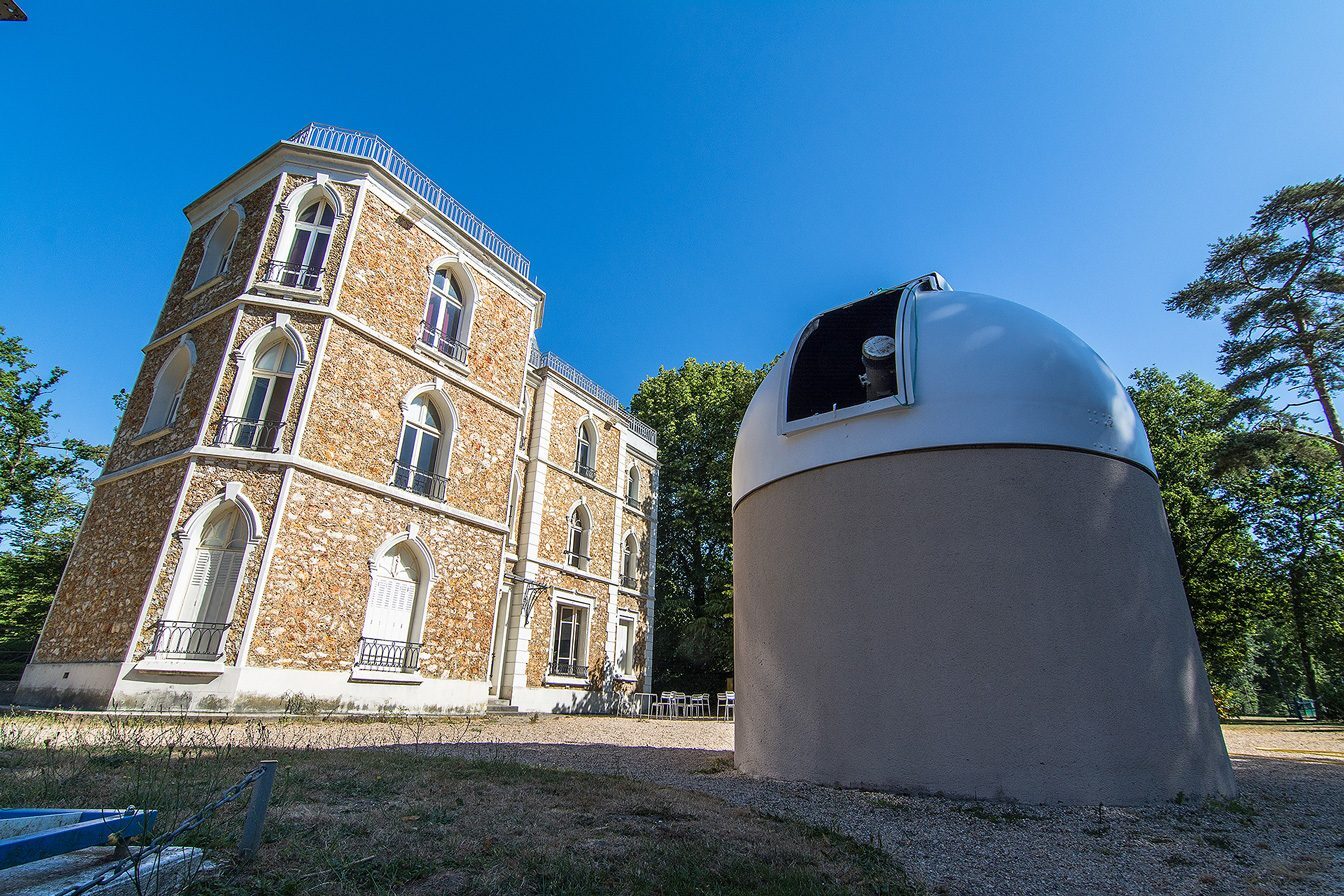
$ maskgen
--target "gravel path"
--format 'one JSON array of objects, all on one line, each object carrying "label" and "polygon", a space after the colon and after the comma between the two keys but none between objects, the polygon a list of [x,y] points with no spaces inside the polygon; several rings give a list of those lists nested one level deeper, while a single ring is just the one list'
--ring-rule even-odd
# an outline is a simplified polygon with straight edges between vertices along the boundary
[{"label": "gravel path", "polygon": [[732,725],[718,722],[633,720],[599,717],[525,716],[474,722],[459,741],[432,747],[453,754],[620,775],[707,793],[731,803],[824,826],[885,849],[932,892],[952,894],[1272,894],[1344,894],[1344,727],[1300,724],[1237,724],[1224,729],[1241,793],[1237,800],[1143,808],[1038,806],[893,795],[749,778],[732,769]]}]

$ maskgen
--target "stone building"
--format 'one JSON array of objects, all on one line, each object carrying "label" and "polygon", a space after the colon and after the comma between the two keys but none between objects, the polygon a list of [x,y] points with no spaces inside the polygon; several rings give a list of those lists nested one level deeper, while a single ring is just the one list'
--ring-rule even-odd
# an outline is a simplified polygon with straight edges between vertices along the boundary
[{"label": "stone building", "polygon": [[24,704],[274,710],[304,706],[482,712],[492,700],[531,710],[607,711],[630,693],[649,690],[657,456],[654,433],[601,388],[534,342],[546,297],[530,278],[528,261],[377,136],[314,124],[272,147],[184,209],[192,229],[110,454],[17,699]]}]

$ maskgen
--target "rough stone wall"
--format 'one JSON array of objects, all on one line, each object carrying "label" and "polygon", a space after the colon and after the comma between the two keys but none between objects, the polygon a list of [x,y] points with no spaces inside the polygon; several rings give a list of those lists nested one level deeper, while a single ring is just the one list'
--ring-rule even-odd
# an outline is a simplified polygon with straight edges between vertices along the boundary
[{"label": "rough stone wall", "polygon": [[[244,305],[234,338],[225,359],[225,370],[211,409],[209,423],[202,441],[208,445],[213,444],[220,420],[226,413],[234,390],[239,367],[232,359],[232,352],[237,350],[255,333],[274,324],[277,312],[268,308]],[[303,396],[308,388],[323,319],[315,314],[290,314],[290,323],[301,335],[306,345],[308,366],[296,371],[291,387],[288,407],[285,414],[280,444],[286,451],[291,449]]]},{"label": "rough stone wall", "polygon": [[276,200],[276,192],[279,182],[278,176],[237,201],[244,209],[244,217],[228,269],[222,277],[191,297],[187,298],[200,266],[207,238],[220,215],[196,228],[189,236],[179,265],[154,332],[156,338],[195,319],[210,310],[241,295],[252,272],[251,268],[272,205]]},{"label": "rough stone wall", "polygon": [[[339,301],[340,309],[403,345],[413,346],[418,342],[430,280],[426,268],[450,250],[417,226],[407,224],[379,197],[370,193],[366,198]],[[492,394],[511,403],[517,400],[525,373],[532,322],[531,313],[490,279],[479,267],[471,268],[479,292],[469,336],[468,359],[470,378]]]},{"label": "rough stone wall", "polygon": [[608,677],[606,641],[609,612],[609,587],[603,583],[543,567],[537,573],[537,580],[552,586],[552,590],[538,600],[531,617],[530,649],[526,679],[529,687],[544,687],[550,657],[555,605],[554,589],[591,598],[594,605],[590,621],[587,659],[590,687],[600,687]]},{"label": "rough stone wall", "polygon": [[[401,356],[388,351],[339,323],[332,323],[302,446],[302,455],[381,483],[389,483],[398,448],[403,419],[400,403],[411,388],[434,380],[433,373]],[[501,523],[505,520],[516,430],[516,416],[447,381],[443,386],[456,408],[459,426],[453,440],[448,469],[446,503]]]},{"label": "rough stone wall", "polygon": [[[347,240],[358,193],[357,186],[330,181],[329,186],[340,196],[343,212],[334,222],[318,293],[311,301],[325,303],[330,301]],[[315,177],[288,173],[283,176],[283,181],[276,199],[277,209],[265,238],[258,262],[258,276],[264,275],[268,263],[276,257],[277,245],[284,222],[282,210],[278,206],[297,190],[313,182]],[[281,261],[288,250],[286,246],[280,248]]]},{"label": "rough stone wall", "polygon": [[[194,467],[181,512],[170,528],[174,531],[183,528],[192,514],[223,492],[227,482],[240,482],[241,494],[254,508],[259,519],[258,541],[249,548],[240,575],[233,611],[229,618],[232,625],[224,641],[223,662],[231,663],[235,661],[256,587],[266,535],[270,532],[283,474],[278,469],[242,460],[198,462]],[[184,544],[174,536],[169,542],[163,565],[153,587],[143,629],[139,632],[133,657],[139,659],[151,648],[155,623],[165,617],[175,576],[183,557]]]},{"label": "rough stone wall", "polygon": [[350,670],[363,627],[371,581],[369,562],[381,544],[415,524],[434,561],[438,578],[431,584],[424,616],[420,673],[425,677],[466,680],[485,679],[498,578],[502,535],[444,518],[440,515],[298,472],[294,474],[263,602],[259,610],[249,657],[249,665],[331,671]]},{"label": "rough stone wall", "polygon": [[186,469],[186,460],[145,470],[96,488],[42,636],[35,660],[39,662],[123,661],[131,640]]},{"label": "rough stone wall", "polygon": [[[608,578],[613,575],[612,548],[614,541],[615,498],[594,487],[590,481],[573,473],[577,427],[586,412],[580,405],[557,393],[554,398],[549,460],[568,473],[551,469],[546,478],[546,493],[544,497],[539,555],[553,562],[564,563],[568,537],[568,515],[571,507],[581,499],[585,501],[593,521],[589,539],[590,573]],[[597,421],[598,445],[596,464],[597,482],[611,489],[616,484],[619,453],[619,438],[617,428]]]},{"label": "rough stone wall", "polygon": [[211,402],[212,392],[219,367],[228,354],[228,337],[234,314],[222,314],[192,328],[188,333],[196,348],[196,363],[189,376],[176,418],[164,434],[137,445],[131,443],[140,435],[153,395],[154,381],[163,365],[179,344],[175,339],[149,350],[129,397],[128,403],[104,470],[111,472],[194,445],[204,416]]}]

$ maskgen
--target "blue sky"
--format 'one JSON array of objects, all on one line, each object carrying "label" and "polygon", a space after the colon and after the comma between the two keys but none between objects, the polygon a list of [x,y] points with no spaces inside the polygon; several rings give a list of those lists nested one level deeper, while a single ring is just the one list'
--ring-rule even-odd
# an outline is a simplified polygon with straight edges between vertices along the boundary
[{"label": "blue sky", "polygon": [[1344,3],[537,4],[345,3],[118,4],[24,0],[30,23],[0,25],[0,303],[0,323],[34,347],[37,362],[71,370],[57,395],[59,433],[110,439],[113,391],[131,384],[188,231],[180,208],[270,145],[314,120],[378,132],[529,257],[549,300],[541,342],[626,398],[644,376],[688,358],[764,363],[814,312],[933,269],[958,288],[1000,294],[1055,316],[1092,344],[1121,375],[1148,363],[1213,376],[1221,327],[1163,311],[1163,298],[1200,273],[1208,242],[1243,228],[1260,199],[1278,187],[1344,173]]}]

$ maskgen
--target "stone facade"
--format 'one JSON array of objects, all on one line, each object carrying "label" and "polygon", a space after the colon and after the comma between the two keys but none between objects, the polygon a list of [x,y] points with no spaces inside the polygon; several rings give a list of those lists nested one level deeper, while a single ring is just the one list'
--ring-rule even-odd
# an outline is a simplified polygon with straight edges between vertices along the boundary
[{"label": "stone facade", "polygon": [[[653,541],[656,452],[650,434],[583,376],[534,365],[530,354],[545,295],[512,267],[512,255],[495,255],[378,166],[283,142],[186,209],[193,227],[108,460],[18,699],[45,705],[140,705],[182,709],[273,709],[296,704],[356,708],[480,711],[492,696],[535,710],[608,710],[632,691],[646,690],[653,584],[643,547],[638,582],[621,581],[622,538],[633,531],[644,547]],[[270,260],[287,258],[301,212],[320,197],[337,209],[319,281],[295,284],[268,274]],[[463,285],[465,357],[420,341],[434,266],[447,265]],[[554,606],[564,600],[581,602],[587,679],[551,675]],[[189,343],[195,358],[168,423],[147,433],[156,384],[169,358]],[[414,477],[395,466],[416,430],[408,418],[414,400],[430,402],[441,422],[439,448],[415,461]],[[243,218],[224,273],[195,286],[212,230],[232,206]],[[576,569],[566,555],[569,511],[581,501],[591,518],[588,569]],[[618,611],[636,619],[635,677],[614,674]],[[586,418],[598,432],[593,479],[575,472],[575,428]],[[292,349],[292,368],[276,373],[258,365],[263,350],[282,341]],[[625,502],[626,469],[639,462],[642,510]],[[406,621],[399,641],[369,635],[389,618]],[[411,569],[409,580],[388,579],[388,568]]]}]

